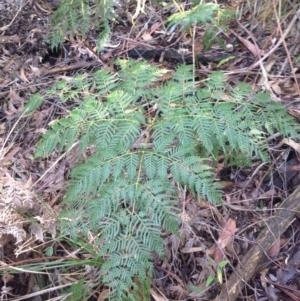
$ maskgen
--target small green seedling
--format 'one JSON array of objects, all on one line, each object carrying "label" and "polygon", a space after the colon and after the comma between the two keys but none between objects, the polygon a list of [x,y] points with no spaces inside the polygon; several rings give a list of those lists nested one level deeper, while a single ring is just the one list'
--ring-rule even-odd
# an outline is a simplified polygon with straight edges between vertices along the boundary
[{"label": "small green seedling", "polygon": [[211,257],[210,260],[215,270],[215,275],[209,275],[206,281],[206,287],[207,287],[215,280],[219,280],[217,281],[221,284],[223,283],[223,279],[222,275],[223,269],[229,262],[228,260],[224,260],[217,264],[215,262]]}]

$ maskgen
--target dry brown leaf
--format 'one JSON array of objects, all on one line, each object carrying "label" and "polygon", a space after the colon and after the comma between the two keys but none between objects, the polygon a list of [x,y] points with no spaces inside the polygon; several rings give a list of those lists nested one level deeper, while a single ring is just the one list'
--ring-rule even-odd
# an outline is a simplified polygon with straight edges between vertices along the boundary
[{"label": "dry brown leaf", "polygon": [[282,93],[282,91],[280,87],[278,82],[273,82],[275,83],[271,83],[271,88],[277,95],[281,95]]},{"label": "dry brown leaf", "polygon": [[142,36],[143,40],[145,41],[149,41],[153,40],[153,36],[152,38],[151,34],[147,33],[144,33]]},{"label": "dry brown leaf", "polygon": [[232,30],[230,30],[241,42],[255,57],[260,57],[262,53],[262,51],[259,47],[248,40],[243,38],[237,34]]},{"label": "dry brown leaf", "polygon": [[280,249],[280,238],[278,238],[272,246],[267,253],[271,258],[274,258],[278,256]]},{"label": "dry brown leaf", "polygon": [[299,153],[300,153],[300,144],[296,143],[293,139],[289,138],[285,138],[281,140],[280,143],[273,147],[274,149],[278,149],[284,144],[288,145],[289,146]]},{"label": "dry brown leaf", "polygon": [[224,227],[222,232],[217,242],[217,245],[216,250],[214,255],[214,259],[217,264],[221,262],[224,258],[224,249],[233,241],[234,233],[235,233],[240,229],[236,228],[236,221],[230,218],[229,218],[225,226]]},{"label": "dry brown leaf", "polygon": [[20,77],[24,82],[28,83],[29,81],[25,74],[25,67],[23,66],[20,71]]},{"label": "dry brown leaf", "polygon": [[104,301],[108,299],[104,298],[109,294],[109,290],[108,289],[104,289],[99,295],[97,299],[97,301]]},{"label": "dry brown leaf", "polygon": [[2,168],[0,170],[0,187],[2,187],[0,195],[0,222],[1,226],[0,233],[0,244],[2,247],[6,244],[15,239],[15,243],[18,244],[22,242],[26,239],[26,233],[23,227],[25,220],[23,216],[16,211],[25,212],[29,209],[32,209],[34,205],[34,196],[26,187],[26,183],[15,181],[10,175],[6,169]]},{"label": "dry brown leaf", "polygon": [[9,151],[5,156],[5,157],[2,158],[4,159],[1,159],[1,163],[3,163],[10,160],[18,153],[21,148],[19,147],[15,147],[15,148]]}]

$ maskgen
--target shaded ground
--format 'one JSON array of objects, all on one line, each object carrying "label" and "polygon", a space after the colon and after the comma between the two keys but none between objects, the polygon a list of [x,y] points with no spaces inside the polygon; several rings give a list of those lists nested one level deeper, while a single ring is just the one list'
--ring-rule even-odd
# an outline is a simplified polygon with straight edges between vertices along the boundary
[{"label": "shaded ground", "polygon": [[[1,223],[5,225],[1,238],[0,260],[2,266],[46,261],[44,250],[53,245],[53,257],[85,259],[90,255],[73,247],[67,242],[54,240],[57,226],[52,216],[60,211],[59,201],[63,197],[70,170],[78,160],[77,149],[58,162],[59,154],[55,152],[49,160],[33,159],[34,147],[41,135],[53,120],[65,116],[75,103],[62,106],[54,102],[45,102],[41,109],[32,116],[20,115],[26,101],[33,93],[47,89],[58,79],[71,77],[76,73],[90,72],[104,67],[114,70],[113,59],[120,57],[142,57],[153,63],[172,69],[178,64],[178,56],[187,64],[193,47],[209,61],[199,61],[201,67],[198,77],[203,78],[213,70],[220,69],[228,73],[228,85],[243,81],[250,83],[256,88],[270,91],[273,100],[285,103],[290,114],[299,118],[299,19],[292,23],[299,6],[296,2],[288,4],[285,13],[290,12],[281,24],[282,31],[287,33],[284,43],[278,42],[282,35],[274,17],[274,9],[271,2],[265,1],[265,6],[249,7],[240,0],[237,6],[230,0],[230,6],[243,12],[243,17],[230,23],[226,32],[219,30],[218,35],[225,45],[212,44],[211,50],[203,51],[204,46],[201,40],[205,28],[198,27],[194,39],[178,30],[171,32],[161,22],[175,10],[155,11],[155,7],[146,7],[146,14],[139,17],[134,28],[124,15],[123,22],[114,25],[110,40],[98,57],[94,50],[96,33],[91,31],[86,40],[66,38],[64,45],[57,51],[52,51],[45,38],[49,32],[49,19],[57,4],[53,1],[14,1],[0,3],[0,100],[1,106],[0,117],[1,173]],[[300,147],[297,141],[286,141],[275,135],[270,140],[269,152],[272,164],[265,164],[254,158],[250,167],[230,166],[223,157],[219,159],[216,175],[224,187],[224,204],[220,206],[209,205],[204,202],[197,203],[188,192],[183,193],[179,205],[182,209],[181,239],[171,234],[165,238],[166,259],[154,258],[156,276],[152,283],[152,297],[156,300],[163,300],[162,295],[169,299],[182,300],[217,300],[222,286],[217,281],[217,262],[228,260],[223,276],[225,283],[240,261],[251,249],[268,220],[299,183],[300,164],[298,158]],[[300,265],[300,247],[299,218],[296,214],[282,235],[274,240],[275,244],[239,296],[241,300],[300,300],[300,275],[297,269]],[[71,279],[64,275],[64,269],[59,267],[38,276],[26,272],[19,274],[6,273],[2,277],[1,285],[2,289],[1,297],[12,300],[50,287],[54,288],[42,296],[45,301],[60,295],[64,289],[84,275],[85,279],[92,282],[96,279],[98,270],[74,269]],[[102,300],[100,291],[105,292],[100,284],[90,293],[90,300]],[[268,55],[262,66],[257,62],[259,57],[258,48]],[[218,62],[229,56],[235,57],[217,68]],[[210,276],[215,278],[212,284],[207,288],[205,284]],[[4,205],[12,201],[18,212]],[[141,52],[152,51],[146,58]],[[269,52],[279,44],[274,54]],[[29,191],[33,185],[35,193]]]}]

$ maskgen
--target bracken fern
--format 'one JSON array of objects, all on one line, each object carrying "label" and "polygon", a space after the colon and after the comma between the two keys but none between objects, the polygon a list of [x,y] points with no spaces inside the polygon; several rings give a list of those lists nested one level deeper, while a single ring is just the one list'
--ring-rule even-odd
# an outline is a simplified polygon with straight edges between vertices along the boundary
[{"label": "bracken fern", "polygon": [[98,52],[102,49],[109,36],[110,32],[109,21],[115,21],[116,18],[115,9],[119,4],[119,0],[95,0],[91,1],[87,0],[60,0],[58,8],[55,12],[51,20],[51,29],[52,33],[49,37],[52,48],[57,47],[63,43],[66,34],[67,32],[72,39],[75,35],[80,36],[85,40],[88,31],[92,28],[100,33],[97,39]]},{"label": "bracken fern", "polygon": [[[42,96],[38,94],[31,97],[26,108],[32,112],[42,103],[43,99],[56,99],[60,104],[70,100],[77,104],[67,117],[56,121],[44,135],[36,151],[36,156],[49,156],[53,150],[68,151],[76,141],[79,141],[81,153],[92,146],[95,154],[73,169],[64,203],[66,207],[61,216],[61,230],[63,235],[71,235],[74,240],[79,235],[86,235],[90,231],[100,235],[94,245],[101,246],[99,255],[106,259],[101,269],[102,281],[110,288],[112,300],[142,300],[141,295],[149,285],[152,268],[152,251],[156,251],[159,255],[163,256],[162,231],[177,232],[178,222],[175,205],[178,201],[177,185],[186,185],[196,198],[203,197],[214,204],[221,201],[221,192],[218,184],[214,181],[209,158],[213,158],[220,154],[249,158],[256,156],[268,159],[266,137],[279,130],[283,136],[292,136],[297,134],[298,128],[280,104],[271,102],[266,93],[253,93],[251,87],[241,83],[233,87],[230,95],[226,94],[226,76],[219,72],[214,73],[203,83],[194,82],[191,66],[179,66],[172,78],[163,84],[159,84],[159,80],[166,71],[152,66],[142,61],[120,60],[116,62],[120,69],[116,75],[102,68],[91,75],[78,75],[70,81],[60,81]],[[205,157],[199,156],[199,146]]]},{"label": "bracken fern", "polygon": [[[127,2],[122,2],[118,0],[60,0],[57,10],[55,11],[51,20],[51,33],[48,37],[52,48],[60,46],[64,41],[66,34],[72,39],[76,36],[77,38],[81,37],[84,41],[88,32],[92,29],[98,34],[96,42],[97,46],[97,52],[101,51],[108,39],[111,32],[110,23],[113,22],[118,22],[119,17],[116,8],[125,13]],[[136,0],[135,5],[135,11],[130,21],[134,23],[139,14],[144,12],[145,4],[146,0]]]}]

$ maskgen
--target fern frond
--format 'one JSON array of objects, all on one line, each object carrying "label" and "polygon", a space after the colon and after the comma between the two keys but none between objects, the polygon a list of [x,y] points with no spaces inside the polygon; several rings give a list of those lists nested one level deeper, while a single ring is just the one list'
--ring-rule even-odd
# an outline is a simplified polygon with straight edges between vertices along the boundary
[{"label": "fern frond", "polygon": [[106,70],[105,69],[101,69],[92,74],[92,79],[93,83],[97,89],[97,95],[102,96],[102,95],[106,95],[111,91],[117,88],[118,84],[119,86],[117,74],[112,74]]},{"label": "fern frond", "polygon": [[209,109],[208,111],[206,107],[206,115],[205,113],[200,115],[195,118],[193,124],[193,128],[198,138],[203,144],[207,151],[211,153],[213,152],[214,144],[214,137],[211,130],[212,122],[213,121],[210,115],[209,114]]},{"label": "fern frond", "polygon": [[[76,105],[67,117],[55,122],[43,137],[36,151],[37,156],[47,156],[56,149],[60,151],[69,149],[76,141],[80,142],[81,153],[91,146],[94,150],[94,155],[72,169],[67,193],[64,202],[67,210],[61,214],[62,226],[62,233],[71,235],[74,239],[91,231],[97,234],[102,245],[99,255],[107,258],[101,269],[104,283],[111,289],[112,300],[134,300],[139,296],[141,287],[146,287],[151,273],[151,251],[163,253],[161,233],[166,230],[176,234],[178,228],[177,210],[174,205],[178,199],[177,190],[173,182],[186,186],[198,198],[203,197],[213,203],[221,202],[221,190],[214,178],[211,166],[211,157],[216,158],[220,152],[226,157],[229,153],[232,159],[251,160],[252,156],[257,155],[266,160],[268,156],[266,137],[279,130],[286,136],[299,133],[299,128],[286,113],[281,105],[270,101],[265,94],[255,94],[249,86],[242,84],[233,88],[231,94],[227,95],[224,73],[213,73],[203,84],[194,80],[191,66],[179,67],[173,78],[162,86],[156,84],[157,79],[166,72],[150,66],[144,62],[118,61],[120,69],[117,75],[104,70],[98,71],[89,76],[83,75],[69,82],[57,83],[54,89],[45,95],[53,98],[53,91],[57,91],[60,96],[57,101],[76,98]],[[41,102],[41,95],[30,99],[28,106],[34,108]],[[201,148],[207,158],[199,158],[199,148]],[[81,83],[82,77],[86,83]]]},{"label": "fern frond", "polygon": [[29,100],[25,106],[24,111],[29,113],[33,112],[43,103],[44,99],[40,93],[37,93],[30,96]]},{"label": "fern frond", "polygon": [[51,47],[54,48],[62,44],[66,33],[69,32],[72,39],[76,35],[81,35],[84,40],[93,23],[94,29],[103,31],[99,36],[97,43],[98,47],[98,51],[102,50],[103,45],[107,41],[110,30],[108,23],[109,20],[114,20],[115,17],[114,12],[114,6],[118,2],[113,0],[109,1],[98,0],[93,2],[93,7],[91,7],[90,1],[84,0],[61,0],[58,7],[51,20],[51,26],[52,34],[48,37],[51,43]]},{"label": "fern frond", "polygon": [[209,3],[203,3],[196,6],[192,9],[188,11],[178,13],[174,14],[169,18],[168,17],[167,23],[169,23],[169,26],[176,25],[182,25],[184,30],[189,29],[192,25],[201,23],[204,24],[213,20],[217,11],[219,6],[217,4]]}]

